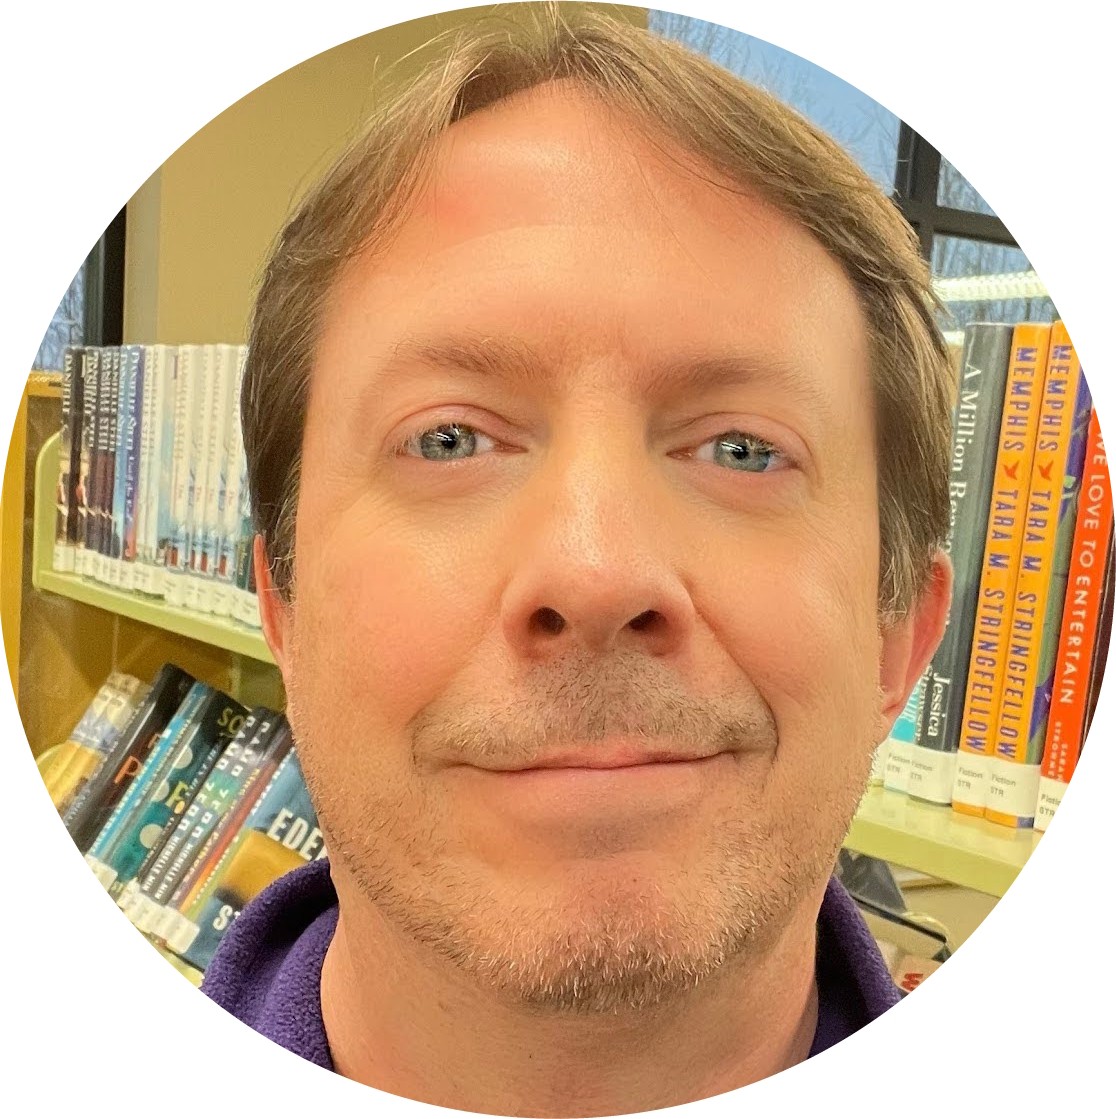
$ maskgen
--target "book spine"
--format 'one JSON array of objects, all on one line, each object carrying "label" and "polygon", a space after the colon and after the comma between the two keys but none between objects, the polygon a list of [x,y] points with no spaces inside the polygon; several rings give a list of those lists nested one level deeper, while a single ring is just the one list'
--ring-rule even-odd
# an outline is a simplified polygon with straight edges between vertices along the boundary
[{"label": "book spine", "polygon": [[1049,324],[1023,324],[1014,327],[1008,382],[1000,425],[998,448],[975,615],[952,798],[953,808],[967,815],[982,816],[986,807],[989,759],[996,730],[1012,606],[1022,544],[1025,511],[1051,335]]},{"label": "book spine", "polygon": [[201,703],[191,715],[178,741],[168,750],[165,762],[153,776],[145,801],[105,857],[107,887],[115,898],[142,866],[155,843],[168,834],[167,825],[186,804],[179,804],[187,790],[196,790],[244,721],[246,709],[227,696],[207,688]]},{"label": "book spine", "polygon": [[116,347],[120,362],[115,421],[114,472],[111,492],[112,496],[109,526],[107,575],[111,585],[119,587],[122,581],[122,562],[124,511],[126,482],[128,427],[133,395],[134,374],[129,347]]},{"label": "book spine", "polygon": [[53,570],[61,572],[72,572],[74,568],[74,541],[70,540],[72,464],[76,410],[74,397],[75,387],[80,381],[74,367],[80,362],[80,351],[73,346],[65,348],[63,356],[61,395],[61,420],[59,450],[59,474],[56,495],[56,511],[55,540],[52,559]]},{"label": "book spine", "polygon": [[232,741],[215,765],[209,777],[195,796],[149,869],[126,911],[134,923],[146,934],[155,933],[165,906],[189,868],[201,845],[236,798],[237,793],[257,766],[266,737],[270,735],[273,725],[271,717],[264,717],[257,722],[251,738],[243,736]]},{"label": "book spine", "polygon": [[157,480],[153,482],[152,492],[154,532],[154,570],[152,574],[152,592],[158,595],[165,594],[165,579],[173,532],[172,512],[173,500],[173,477],[177,407],[180,378],[180,365],[178,347],[162,347],[163,361],[157,424],[160,430],[157,453]]},{"label": "book spine", "polygon": [[118,517],[121,534],[120,557],[121,587],[128,592],[136,588],[137,524],[139,497],[139,476],[146,374],[144,346],[127,346],[128,367],[128,399],[124,414],[126,427],[122,441],[123,456],[123,478],[122,509]]},{"label": "book spine", "polygon": [[276,725],[247,775],[240,783],[230,804],[204,838],[192,858],[189,866],[165,904],[153,932],[158,939],[169,946],[182,940],[191,924],[191,914],[196,915],[195,903],[206,881],[227,849],[242,829],[252,808],[290,750],[291,735],[289,726],[281,716],[276,716]]},{"label": "book spine", "polygon": [[193,436],[191,455],[193,464],[188,510],[189,531],[188,576],[184,584],[184,607],[195,611],[200,610],[201,559],[205,536],[205,500],[208,481],[209,449],[212,428],[216,382],[216,346],[209,344],[199,347],[201,354],[201,381],[195,401],[195,410],[191,428]]},{"label": "book spine", "polygon": [[166,725],[160,732],[140,769],[85,853],[85,859],[106,889],[111,887],[115,874],[107,875],[109,859],[121,837],[135,821],[148,796],[153,792],[187,733],[196,729],[196,724],[192,723],[203,703],[212,692],[208,685],[198,682],[192,686]]},{"label": "book spine", "polygon": [[219,613],[219,597],[216,578],[220,557],[224,510],[228,486],[227,467],[231,429],[234,425],[233,403],[238,363],[238,347],[231,345],[217,345],[217,372],[208,465],[205,520],[206,526],[202,563],[204,577],[202,606],[208,613]]},{"label": "book spine", "polygon": [[997,454],[997,441],[1005,399],[1013,328],[1008,325],[980,323],[966,327],[963,364],[953,424],[953,446],[949,484],[950,528],[946,545],[953,566],[953,588],[949,616],[943,639],[930,662],[911,761],[909,791],[912,796],[938,804],[951,804],[980,575]]},{"label": "book spine", "polygon": [[205,971],[225,931],[245,906],[261,889],[300,864],[326,856],[326,848],[294,750],[287,754],[252,807],[244,824],[214,867],[168,947]]},{"label": "book spine", "polygon": [[1075,768],[1084,742],[1090,678],[1097,650],[1113,524],[1112,487],[1099,423],[1095,409],[1091,415],[1073,542],[1073,547],[1059,636],[1055,674],[1052,687],[1035,816],[1035,829],[1044,830],[1056,811]]},{"label": "book spine", "polygon": [[131,687],[122,685],[112,695],[86,736],[74,739],[74,748],[63,769],[52,783],[52,803],[64,819],[89,781],[96,778],[107,756],[114,748],[148,693],[146,686],[137,691]]},{"label": "book spine", "polygon": [[166,561],[167,576],[166,593],[168,603],[178,606],[185,604],[184,587],[180,584],[189,571],[189,503],[193,485],[192,464],[194,402],[201,380],[199,345],[180,345],[174,416],[174,433],[172,459],[171,532]]},{"label": "book spine", "polygon": [[154,430],[154,409],[156,402],[158,376],[156,346],[143,346],[143,406],[140,415],[140,442],[138,456],[138,471],[135,480],[135,551],[133,583],[134,589],[144,594],[150,594],[150,570],[153,548],[149,548],[150,532],[148,525],[148,510],[151,504],[152,448],[156,434]]},{"label": "book spine", "polygon": [[220,537],[217,549],[214,590],[214,613],[221,617],[229,617],[233,612],[233,599],[236,589],[236,568],[237,544],[240,530],[241,462],[243,451],[240,404],[247,350],[247,346],[238,346],[236,350],[236,368],[227,424],[226,451],[222,475],[224,485],[218,501],[219,509]]},{"label": "book spine", "polygon": [[1099,692],[1104,677],[1108,651],[1111,643],[1114,601],[1116,597],[1116,530],[1114,530],[1108,552],[1108,558],[1101,597],[1100,618],[1092,663],[1089,674],[1083,741],[1088,741]]},{"label": "book spine", "polygon": [[143,703],[139,705],[123,733],[106,756],[95,776],[89,779],[76,797],[63,818],[63,822],[75,843],[84,854],[141,768],[157,738],[194,682],[193,677],[172,665],[164,665]]},{"label": "book spine", "polygon": [[272,713],[265,708],[255,708],[238,721],[231,738],[223,737],[211,757],[207,757],[183,788],[181,781],[177,796],[173,801],[170,814],[159,835],[150,845],[138,867],[131,873],[130,880],[123,883],[117,898],[117,905],[138,925],[140,912],[151,901],[142,894],[142,887],[150,888],[165,871],[176,847],[181,843],[181,836],[171,841],[179,833],[181,822],[199,797],[203,801],[209,796],[213,783],[222,769],[226,769],[255,734],[261,717]]},{"label": "book spine", "polygon": [[104,347],[102,362],[102,381],[105,387],[102,397],[104,408],[100,435],[102,439],[100,502],[98,511],[99,523],[95,576],[102,583],[112,584],[110,567],[113,505],[116,470],[116,445],[121,365],[119,346]]},{"label": "book spine", "polygon": [[[1042,638],[1052,594],[1057,594],[1054,573],[1060,518],[1068,514],[1079,485],[1085,433],[1091,408],[1080,366],[1062,322],[1053,328],[1031,476],[1018,575],[1012,605],[1012,617],[994,749],[988,765],[989,779],[986,818],[1009,827],[1032,827],[1040,774],[1040,758],[1032,755],[1032,718],[1040,682]],[[1071,445],[1079,447],[1076,475],[1072,474]],[[1068,535],[1072,545],[1072,522]]]},{"label": "book spine", "polygon": [[78,533],[75,571],[82,576],[91,575],[91,551],[94,535],[97,435],[97,424],[100,375],[100,352],[97,347],[89,346],[83,349],[82,360],[84,391],[78,493]]}]

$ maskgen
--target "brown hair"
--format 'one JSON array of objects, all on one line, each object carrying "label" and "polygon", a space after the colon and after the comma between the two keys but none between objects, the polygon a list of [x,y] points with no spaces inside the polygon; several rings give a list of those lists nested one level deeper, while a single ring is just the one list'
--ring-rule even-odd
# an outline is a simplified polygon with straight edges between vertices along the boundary
[{"label": "brown hair", "polygon": [[453,34],[441,58],[404,91],[372,114],[363,131],[299,205],[268,260],[253,312],[241,408],[255,527],[262,534],[274,585],[285,598],[292,592],[294,533],[305,409],[322,309],[340,269],[350,257],[379,243],[401,217],[428,167],[432,144],[455,121],[521,91],[555,80],[569,79],[698,158],[720,177],[760,196],[809,231],[842,266],[860,298],[870,335],[878,465],[880,542],[880,611],[886,620],[905,614],[928,579],[933,551],[944,541],[949,525],[948,472],[953,389],[948,354],[935,320],[929,272],[912,231],[890,200],[834,141],[775,98],[675,43],[587,8],[571,22],[550,5],[521,5],[518,19]]}]

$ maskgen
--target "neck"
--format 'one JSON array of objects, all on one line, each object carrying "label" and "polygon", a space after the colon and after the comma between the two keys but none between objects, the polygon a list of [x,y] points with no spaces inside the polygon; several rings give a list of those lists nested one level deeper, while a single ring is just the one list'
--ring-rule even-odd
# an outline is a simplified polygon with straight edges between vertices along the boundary
[{"label": "neck", "polygon": [[338,883],[342,913],[322,971],[323,1016],[336,1071],[347,1077],[399,1096],[460,1110],[541,1117],[600,1116],[650,1110],[705,1098],[753,1083],[807,1058],[818,1020],[814,978],[815,924],[823,886],[801,906],[778,940],[760,954],[730,962],[705,983],[652,1010],[596,1016],[542,1011],[509,1003],[421,946],[400,937],[361,895],[353,896]]}]

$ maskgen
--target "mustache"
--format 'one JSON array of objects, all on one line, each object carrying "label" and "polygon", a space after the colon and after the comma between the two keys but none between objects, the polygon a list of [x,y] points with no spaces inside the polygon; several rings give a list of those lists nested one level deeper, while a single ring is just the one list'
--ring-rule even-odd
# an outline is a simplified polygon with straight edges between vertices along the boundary
[{"label": "mustache", "polygon": [[615,737],[670,744],[697,753],[774,751],[778,743],[777,727],[771,710],[751,685],[745,683],[730,695],[698,696],[690,693],[667,667],[641,655],[595,663],[572,657],[531,670],[498,701],[446,695],[427,707],[411,722],[411,740],[414,757],[455,762],[477,762],[496,767],[524,765],[566,744],[596,742]]}]

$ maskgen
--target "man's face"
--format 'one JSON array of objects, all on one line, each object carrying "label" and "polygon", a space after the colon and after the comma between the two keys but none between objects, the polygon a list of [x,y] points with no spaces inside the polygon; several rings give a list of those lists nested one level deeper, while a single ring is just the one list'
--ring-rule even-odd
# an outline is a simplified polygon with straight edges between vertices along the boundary
[{"label": "man's face", "polygon": [[866,331],[854,292],[838,265],[800,228],[757,199],[721,188],[681,165],[681,154],[567,89],[536,90],[457,124],[442,141],[434,175],[387,248],[356,258],[335,288],[323,323],[305,427],[293,605],[279,609],[276,636],[301,757],[319,808],[346,919],[354,904],[512,997],[542,1006],[646,1004],[699,980],[742,951],[765,952],[796,915],[816,908],[881,734],[876,468]]}]

